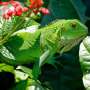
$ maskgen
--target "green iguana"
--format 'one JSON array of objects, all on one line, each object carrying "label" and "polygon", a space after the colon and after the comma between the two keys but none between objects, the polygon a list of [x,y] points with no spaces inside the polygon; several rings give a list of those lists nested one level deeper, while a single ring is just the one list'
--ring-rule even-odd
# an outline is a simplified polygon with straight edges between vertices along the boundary
[{"label": "green iguana", "polygon": [[[59,20],[55,21],[52,23],[40,29],[38,29],[34,32],[27,31],[27,30],[25,31],[21,30],[14,33],[4,45],[4,47],[2,47],[2,51],[4,51],[0,53],[0,58],[3,62],[3,60],[9,63],[20,64],[26,64],[31,62],[35,62],[34,61],[39,59],[41,55],[47,51],[48,49],[52,55],[56,53],[56,52],[61,54],[65,52],[70,50],[71,49],[76,45],[82,40],[86,37],[87,33],[87,27],[78,21],[79,20],[73,19],[75,20]],[[4,52],[9,54],[9,55],[2,53]],[[12,57],[14,58],[11,58]]]}]

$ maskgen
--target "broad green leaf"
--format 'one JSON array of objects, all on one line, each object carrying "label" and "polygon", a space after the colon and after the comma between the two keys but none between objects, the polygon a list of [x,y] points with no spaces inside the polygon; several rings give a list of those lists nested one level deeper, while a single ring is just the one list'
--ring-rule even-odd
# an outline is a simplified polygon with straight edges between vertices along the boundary
[{"label": "broad green leaf", "polygon": [[87,36],[83,41],[80,46],[79,54],[80,60],[81,65],[83,73],[83,82],[86,89],[86,90],[90,90],[90,36]]},{"label": "broad green leaf", "polygon": [[83,73],[87,73],[90,69],[90,37],[88,35],[83,41],[80,46],[79,55],[82,68],[83,72]]},{"label": "broad green leaf", "polygon": [[90,90],[90,73],[83,76],[83,82],[86,89],[86,90]]},{"label": "broad green leaf", "polygon": [[42,24],[46,24],[55,19],[61,18],[66,19],[73,19],[74,18],[75,19],[76,18],[82,21],[83,22],[87,21],[86,20],[85,13],[86,8],[82,2],[81,0],[76,0],[78,1],[74,0],[50,0],[49,2],[49,6],[48,7],[50,11],[50,14],[45,16],[44,17],[42,21]]}]

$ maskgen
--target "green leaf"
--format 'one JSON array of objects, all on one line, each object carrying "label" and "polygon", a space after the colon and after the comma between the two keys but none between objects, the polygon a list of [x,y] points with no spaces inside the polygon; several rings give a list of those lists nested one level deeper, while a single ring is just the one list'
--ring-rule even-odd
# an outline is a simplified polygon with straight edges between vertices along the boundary
[{"label": "green leaf", "polygon": [[15,74],[16,82],[18,82],[22,80],[26,80],[28,78],[28,74],[18,70],[15,70]]},{"label": "green leaf", "polygon": [[24,66],[19,66],[15,69],[21,70],[25,73],[29,75],[30,78],[33,78],[32,74],[32,70],[31,69]]},{"label": "green leaf", "polygon": [[83,78],[83,82],[86,89],[87,90],[89,90],[90,88],[90,36],[87,36],[83,41],[80,46],[79,54],[81,67],[82,67],[83,75],[84,75]]},{"label": "green leaf", "polygon": [[90,73],[83,76],[83,82],[86,89],[86,90],[90,90]]},{"label": "green leaf", "polygon": [[13,55],[6,47],[2,46],[1,45],[0,52],[3,56],[8,58],[11,59],[15,59],[15,57]]},{"label": "green leaf", "polygon": [[50,0],[49,4],[48,8],[49,6],[50,14],[45,16],[44,17],[42,21],[42,24],[45,24],[49,23],[49,22],[54,20],[55,19],[61,18],[64,19],[76,19],[74,18],[81,20],[83,22],[87,21],[86,20],[85,14],[86,8],[82,2],[81,0],[76,0],[78,1],[74,0]]},{"label": "green leaf", "polygon": [[83,72],[83,73],[87,73],[88,71],[89,69],[90,71],[90,37],[88,35],[83,41],[80,46],[79,55],[82,68]]},{"label": "green leaf", "polygon": [[4,71],[14,73],[14,67],[6,64],[4,63],[0,63],[0,72]]}]

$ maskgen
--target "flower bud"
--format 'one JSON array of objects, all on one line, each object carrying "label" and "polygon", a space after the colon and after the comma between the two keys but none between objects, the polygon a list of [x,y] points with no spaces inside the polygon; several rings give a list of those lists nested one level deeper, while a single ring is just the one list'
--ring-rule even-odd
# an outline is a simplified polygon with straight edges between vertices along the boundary
[{"label": "flower bud", "polygon": [[49,14],[50,13],[48,9],[46,8],[40,8],[40,12],[44,14],[45,15]]}]

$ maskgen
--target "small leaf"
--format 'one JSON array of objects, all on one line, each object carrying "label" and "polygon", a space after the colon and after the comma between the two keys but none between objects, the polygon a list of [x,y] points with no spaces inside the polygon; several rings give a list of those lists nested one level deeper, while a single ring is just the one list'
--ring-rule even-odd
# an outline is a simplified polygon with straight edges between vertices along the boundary
[{"label": "small leaf", "polygon": [[6,47],[2,46],[0,49],[0,52],[3,56],[8,58],[9,59],[15,59],[15,57],[13,55]]},{"label": "small leaf", "polygon": [[3,63],[1,63],[0,66],[0,72],[3,71],[14,73],[14,67]]},{"label": "small leaf", "polygon": [[18,70],[15,70],[15,74],[16,82],[18,82],[22,80],[26,80],[28,78],[28,74],[25,73]]},{"label": "small leaf", "polygon": [[33,78],[32,74],[32,70],[31,69],[24,66],[19,66],[15,69],[21,70],[25,73],[29,75],[30,78]]}]

